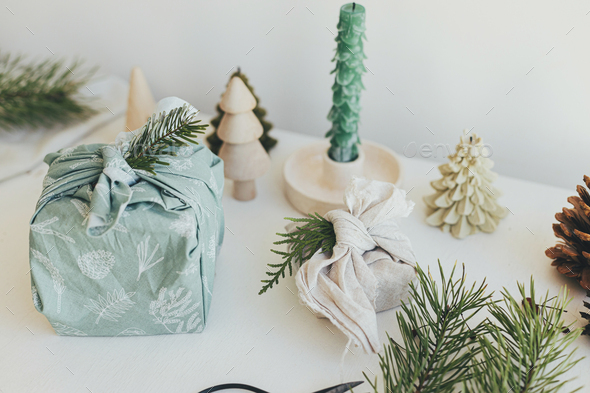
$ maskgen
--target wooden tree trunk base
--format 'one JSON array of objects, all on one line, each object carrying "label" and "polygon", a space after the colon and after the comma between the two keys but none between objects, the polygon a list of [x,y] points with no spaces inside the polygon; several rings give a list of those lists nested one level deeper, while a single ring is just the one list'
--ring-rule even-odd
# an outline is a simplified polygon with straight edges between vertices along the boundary
[{"label": "wooden tree trunk base", "polygon": [[255,180],[241,181],[234,180],[234,186],[233,195],[235,199],[242,201],[247,201],[251,200],[255,198],[257,193],[256,190]]}]

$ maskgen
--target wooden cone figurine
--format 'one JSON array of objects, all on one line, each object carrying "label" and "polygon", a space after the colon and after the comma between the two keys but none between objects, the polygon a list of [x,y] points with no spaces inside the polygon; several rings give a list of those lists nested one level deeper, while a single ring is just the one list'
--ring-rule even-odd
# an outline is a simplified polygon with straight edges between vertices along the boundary
[{"label": "wooden cone figurine", "polygon": [[506,217],[507,209],[499,205],[496,200],[501,195],[500,191],[491,185],[497,175],[490,170],[493,166],[493,161],[486,157],[486,151],[481,138],[474,133],[470,135],[464,133],[455,153],[449,156],[450,162],[439,166],[439,170],[444,177],[431,183],[436,193],[424,198],[425,203],[433,210],[426,220],[429,225],[440,227],[445,232],[450,232],[455,238],[464,238],[480,231],[490,233],[494,231],[499,223],[500,219]]},{"label": "wooden cone figurine", "polygon": [[224,142],[219,152],[219,157],[224,160],[225,177],[234,180],[234,188],[233,195],[237,200],[246,201],[254,199],[256,195],[255,179],[261,176],[269,169],[270,159],[259,140],[263,132],[263,127],[252,111],[256,106],[256,100],[240,77],[233,77],[230,81],[227,88],[220,102],[220,107],[225,113],[217,130],[218,137]]},{"label": "wooden cone figurine", "polygon": [[142,70],[138,67],[134,67],[131,72],[130,78],[127,113],[126,114],[126,131],[133,131],[143,126],[147,120],[152,114],[156,105],[148,84]]}]

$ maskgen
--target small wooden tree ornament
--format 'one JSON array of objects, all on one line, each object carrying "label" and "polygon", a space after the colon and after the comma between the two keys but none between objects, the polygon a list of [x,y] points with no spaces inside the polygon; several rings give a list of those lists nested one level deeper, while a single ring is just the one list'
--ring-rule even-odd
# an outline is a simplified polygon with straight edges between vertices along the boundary
[{"label": "small wooden tree ornament", "polygon": [[219,152],[219,157],[224,160],[225,177],[234,180],[234,188],[233,195],[237,200],[246,201],[254,199],[256,195],[255,179],[263,175],[270,168],[270,159],[259,140],[263,132],[263,127],[252,111],[256,106],[256,100],[240,77],[233,77],[230,81],[220,103],[220,107],[225,113],[217,130],[218,137],[224,142]]},{"label": "small wooden tree ornament", "polygon": [[[257,105],[252,111],[263,126],[263,134],[259,139],[264,148],[268,153],[277,144],[277,140],[269,135],[269,133],[273,127],[273,124],[266,120],[267,110],[260,106],[260,100],[256,95],[253,88],[249,83],[249,80],[239,67],[229,78],[227,83],[234,77],[239,76],[257,101]],[[209,121],[214,131],[206,139],[212,152],[218,154],[223,142],[217,135],[217,129],[225,113],[218,103],[216,106],[217,115]]]},{"label": "small wooden tree ornament", "polygon": [[128,104],[126,116],[126,131],[133,131],[143,126],[147,120],[152,114],[155,108],[156,104],[144,74],[140,67],[134,67],[131,72],[130,77],[128,101]]}]

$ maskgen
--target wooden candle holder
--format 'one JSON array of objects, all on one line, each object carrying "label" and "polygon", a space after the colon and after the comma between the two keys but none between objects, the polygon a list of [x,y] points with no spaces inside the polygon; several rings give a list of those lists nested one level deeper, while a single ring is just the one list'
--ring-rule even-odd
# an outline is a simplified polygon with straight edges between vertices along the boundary
[{"label": "wooden candle holder", "polygon": [[359,148],[359,156],[355,161],[342,163],[332,160],[328,155],[329,141],[324,140],[297,150],[287,159],[283,172],[285,183],[285,191],[287,198],[293,206],[303,214],[319,213],[323,215],[329,211],[345,207],[343,201],[344,191],[353,176],[388,182],[401,186],[403,172],[400,160],[395,153],[386,147],[373,142],[363,141]]}]

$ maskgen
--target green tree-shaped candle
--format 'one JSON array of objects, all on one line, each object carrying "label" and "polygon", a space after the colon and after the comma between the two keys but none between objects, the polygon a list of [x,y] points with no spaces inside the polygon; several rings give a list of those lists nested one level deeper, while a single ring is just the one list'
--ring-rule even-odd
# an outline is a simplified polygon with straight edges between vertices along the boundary
[{"label": "green tree-shaped candle", "polygon": [[337,65],[331,73],[335,73],[335,82],[332,88],[333,92],[333,105],[327,118],[333,123],[331,129],[327,132],[326,137],[331,137],[330,142],[331,146],[328,152],[331,159],[340,162],[347,162],[355,160],[358,156],[358,145],[360,141],[358,134],[358,127],[360,108],[360,93],[364,87],[362,83],[362,75],[365,71],[363,61],[366,57],[363,51],[363,38],[365,38],[365,9],[361,4],[351,3],[342,6],[340,10],[340,18],[337,26],[338,34],[335,40],[337,44],[336,54],[333,60]]}]

